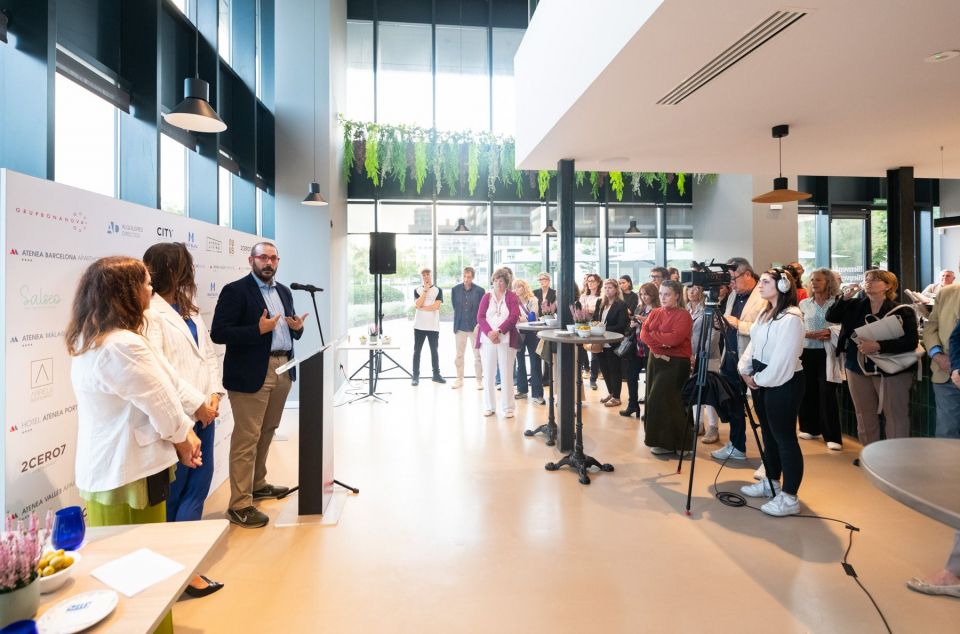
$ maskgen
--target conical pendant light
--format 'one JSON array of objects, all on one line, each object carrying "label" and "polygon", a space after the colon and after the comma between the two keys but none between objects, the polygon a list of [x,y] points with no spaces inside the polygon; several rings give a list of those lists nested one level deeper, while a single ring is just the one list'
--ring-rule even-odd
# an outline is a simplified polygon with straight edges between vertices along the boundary
[{"label": "conical pendant light", "polygon": [[210,104],[209,99],[210,88],[209,83],[199,78],[199,28],[195,32],[195,75],[184,80],[184,100],[169,113],[163,115],[165,120],[172,125],[187,130],[206,133],[218,133],[226,130],[227,126]]},{"label": "conical pendant light", "polygon": [[637,221],[632,219],[629,222],[629,228],[625,231],[625,235],[637,235],[642,233],[637,226]]},{"label": "conical pendant light", "polygon": [[458,224],[453,233],[468,233],[470,232],[469,228],[465,224],[465,219],[463,218],[458,219]]},{"label": "conical pendant light", "polygon": [[771,191],[753,198],[751,202],[758,203],[775,203],[794,202],[811,198],[812,194],[792,190],[788,188],[788,182],[787,178],[782,176],[782,138],[788,136],[789,132],[789,127],[786,123],[772,127],[772,137],[778,139],[780,151],[779,177],[774,179],[774,189]]},{"label": "conical pendant light", "polygon": [[553,235],[557,235],[557,230],[554,226],[552,219],[548,219],[546,226],[542,232],[542,234]]},{"label": "conical pendant light", "polygon": [[[317,137],[316,132],[317,126],[316,122],[317,116],[317,78],[316,67],[317,59],[316,44],[317,36],[316,13],[316,4],[313,2],[313,24],[312,33],[314,41],[313,54],[313,77],[314,97],[312,106],[313,108],[313,134],[312,138],[313,148],[313,172],[316,174]],[[328,204],[326,200],[320,195],[320,186],[318,182],[310,182],[307,196],[303,199],[302,204],[310,206],[324,206]]]}]

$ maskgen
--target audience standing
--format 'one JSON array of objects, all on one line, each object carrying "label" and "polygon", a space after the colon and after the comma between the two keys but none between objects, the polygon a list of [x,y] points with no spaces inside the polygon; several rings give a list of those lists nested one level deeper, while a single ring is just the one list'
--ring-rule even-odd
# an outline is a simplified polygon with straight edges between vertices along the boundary
[{"label": "audience standing", "polygon": [[799,414],[799,438],[814,439],[822,436],[829,449],[837,451],[842,450],[842,436],[840,427],[837,388],[839,377],[831,377],[830,369],[834,366],[834,354],[828,355],[828,349],[834,349],[831,341],[835,330],[825,317],[839,294],[839,286],[831,270],[820,268],[811,272],[810,287],[813,296],[799,301],[799,307],[805,323],[805,335],[801,360],[804,370],[805,386]]},{"label": "audience standing", "polygon": [[520,304],[516,294],[511,291],[512,275],[508,269],[502,267],[494,272],[491,282],[491,290],[482,298],[478,311],[478,330],[475,346],[480,349],[483,367],[484,385],[484,417],[496,414],[495,393],[495,378],[498,368],[501,378],[500,405],[505,417],[510,418],[514,417],[514,399],[513,368],[519,343],[519,334],[516,325],[521,316]]},{"label": "audience standing", "polygon": [[429,342],[433,375],[432,381],[442,384],[446,382],[440,373],[438,347],[440,319],[440,309],[443,302],[443,296],[442,289],[432,284],[432,270],[425,268],[421,270],[422,285],[414,290],[415,309],[414,324],[414,344],[412,376],[412,385],[419,385],[420,362],[421,352],[425,339]]},{"label": "audience standing", "polygon": [[[451,297],[454,313],[453,325],[455,336],[456,351],[455,364],[457,375],[455,380],[451,387],[456,390],[463,386],[465,349],[468,342],[474,339],[477,326],[477,315],[480,302],[485,292],[484,289],[474,284],[475,270],[471,267],[464,267],[463,272],[463,281],[452,288]],[[479,350],[475,346],[471,345],[477,389],[483,389],[483,380],[482,367]]]}]

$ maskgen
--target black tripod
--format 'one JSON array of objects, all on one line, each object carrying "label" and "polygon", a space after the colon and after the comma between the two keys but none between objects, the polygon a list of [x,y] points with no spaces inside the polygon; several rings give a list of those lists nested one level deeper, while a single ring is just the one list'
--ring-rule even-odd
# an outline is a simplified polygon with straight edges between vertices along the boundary
[{"label": "black tripod", "polygon": [[[693,437],[691,452],[691,461],[685,510],[687,515],[691,515],[691,500],[696,458],[697,440],[701,422],[703,399],[703,391],[707,382],[708,366],[709,362],[711,333],[714,327],[718,302],[711,300],[709,289],[705,289],[704,294],[705,305],[702,325],[695,348],[697,361],[696,372],[697,393],[694,414]],[[767,466],[763,448],[758,431],[759,425],[755,420],[748,402],[741,386],[737,384],[736,389],[737,394],[742,396],[742,405],[747,419],[753,431],[765,471]],[[681,473],[682,465],[685,453],[681,451],[676,473]],[[773,492],[773,484],[768,475],[768,485]]]},{"label": "black tripod", "polygon": [[[372,350],[370,357],[347,380],[353,380],[361,372],[366,369],[368,373],[368,381],[372,382],[368,387],[368,392],[354,401],[369,397],[376,397],[376,384],[382,374],[397,369],[405,373],[408,378],[413,378],[411,372],[384,350],[378,348]],[[378,337],[382,342],[383,332],[382,289],[382,274],[374,274],[374,325]],[[383,368],[383,357],[387,358],[394,366]]]}]

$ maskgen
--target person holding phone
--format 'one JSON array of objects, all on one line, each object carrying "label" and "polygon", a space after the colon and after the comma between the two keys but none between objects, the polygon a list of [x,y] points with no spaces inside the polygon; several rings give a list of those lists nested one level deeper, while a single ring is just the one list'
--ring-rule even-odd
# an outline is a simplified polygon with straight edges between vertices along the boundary
[{"label": "person holding phone", "polygon": [[[536,351],[539,340],[535,333],[530,332],[526,333],[519,333],[520,341],[516,359],[517,389],[514,399],[526,399],[528,395],[528,389],[532,391],[532,399],[539,404],[546,404],[543,395],[542,362]],[[538,319],[539,302],[526,281],[521,279],[515,279],[512,288],[519,301],[521,314],[520,321],[528,323]],[[529,357],[529,376],[526,361]]]}]

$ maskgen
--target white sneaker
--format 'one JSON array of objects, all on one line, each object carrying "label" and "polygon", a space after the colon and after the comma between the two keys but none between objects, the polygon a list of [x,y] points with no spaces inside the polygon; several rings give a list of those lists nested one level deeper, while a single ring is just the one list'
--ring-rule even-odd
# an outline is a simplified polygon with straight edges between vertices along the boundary
[{"label": "white sneaker", "polygon": [[495,414],[495,411],[493,410],[485,410],[483,414],[486,418]]},{"label": "white sneaker", "polygon": [[655,455],[663,455],[675,453],[673,451],[665,448],[657,447],[650,447],[651,453]]},{"label": "white sneaker", "polygon": [[478,381],[477,384],[477,390],[483,390],[484,388],[482,381]]},{"label": "white sneaker", "polygon": [[765,467],[762,463],[754,472],[753,477],[756,480],[766,480],[766,474]]},{"label": "white sneaker", "polygon": [[768,498],[773,497],[781,492],[781,486],[779,482],[773,481],[773,491],[771,492],[769,480],[763,479],[762,481],[752,484],[742,486],[740,490],[744,495],[755,498],[764,497]]},{"label": "white sneaker", "polygon": [[819,434],[815,435],[805,432],[801,432],[797,434],[800,439],[809,440],[820,438]]},{"label": "white sneaker", "polygon": [[719,449],[714,451],[710,454],[714,459],[721,460],[733,459],[734,460],[745,460],[746,456],[745,453],[735,448],[731,442],[727,442],[725,446]]},{"label": "white sneaker", "polygon": [[842,451],[843,447],[842,448],[842,444],[834,442],[828,442],[827,445],[828,449],[834,451]]},{"label": "white sneaker", "polygon": [[458,389],[462,387],[463,383],[462,379],[456,379],[451,386],[451,389]]},{"label": "white sneaker", "polygon": [[701,441],[702,444],[711,444],[719,441],[719,436],[718,429],[715,427],[708,427],[706,432]]},{"label": "white sneaker", "polygon": [[510,409],[511,410],[506,410],[505,414],[505,418],[513,418],[514,416],[514,410]]},{"label": "white sneaker", "polygon": [[788,494],[781,491],[770,501],[761,506],[760,510],[766,514],[779,517],[798,514],[801,510],[797,496]]}]

